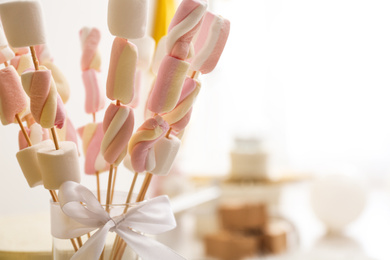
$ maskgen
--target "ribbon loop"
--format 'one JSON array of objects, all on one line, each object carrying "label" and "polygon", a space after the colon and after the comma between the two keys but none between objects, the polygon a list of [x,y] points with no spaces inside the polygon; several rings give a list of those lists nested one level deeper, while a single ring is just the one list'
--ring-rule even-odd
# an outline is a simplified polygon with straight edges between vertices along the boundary
[{"label": "ribbon loop", "polygon": [[59,200],[64,216],[53,219],[54,225],[52,223],[52,236],[59,238],[69,238],[80,236],[94,230],[98,229],[74,255],[71,260],[86,259],[99,259],[101,253],[103,249],[108,232],[115,232],[144,260],[166,259],[175,260],[181,260],[185,259],[166,246],[152,239],[140,234],[140,233],[155,234],[159,234],[175,228],[176,224],[172,210],[167,196],[162,196],[136,204],[128,210],[126,214],[112,217],[105,211],[92,192],[85,187],[75,182],[66,182],[60,187]]}]

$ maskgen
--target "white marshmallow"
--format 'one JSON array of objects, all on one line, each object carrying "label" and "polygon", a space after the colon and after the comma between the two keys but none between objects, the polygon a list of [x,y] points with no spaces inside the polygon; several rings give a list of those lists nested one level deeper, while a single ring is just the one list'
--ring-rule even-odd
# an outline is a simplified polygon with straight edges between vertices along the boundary
[{"label": "white marshmallow", "polygon": [[148,0],[109,0],[108,7],[108,26],[111,34],[115,36],[127,39],[135,39],[144,37],[146,31],[146,27],[148,6]]},{"label": "white marshmallow", "polygon": [[158,73],[159,67],[163,58],[167,55],[166,46],[166,36],[163,36],[159,41],[154,56],[152,63],[152,71],[156,76]]},{"label": "white marshmallow", "polygon": [[149,172],[153,170],[156,166],[156,161],[154,147],[153,147],[149,150],[148,154],[146,158],[145,167],[145,171]]},{"label": "white marshmallow", "polygon": [[26,0],[22,1],[7,2],[0,5],[0,15],[4,29],[5,34],[10,45],[16,48],[21,47],[32,46],[46,43],[45,33],[42,8],[40,2],[36,0]]},{"label": "white marshmallow", "polygon": [[54,143],[50,140],[46,140],[42,142],[31,146],[19,151],[16,155],[18,162],[23,173],[28,183],[31,188],[42,184],[42,178],[41,169],[37,157],[37,151],[43,148],[50,149],[54,148]]},{"label": "white marshmallow", "polygon": [[159,140],[154,146],[156,162],[156,167],[150,172],[154,174],[154,175],[165,176],[169,173],[172,167],[174,161],[179,150],[181,143],[180,139],[172,135],[168,138],[164,137]]},{"label": "white marshmallow", "polygon": [[60,149],[55,151],[55,148],[48,148],[40,149],[37,154],[38,160],[40,164],[41,168],[43,184],[46,189],[54,190],[59,188],[64,181],[69,181],[80,182],[80,170],[78,154],[77,148],[75,143],[70,141],[59,142]]},{"label": "white marshmallow", "polygon": [[41,126],[37,123],[34,123],[34,124],[30,126],[30,139],[32,144],[39,144],[42,140],[43,134],[43,130]]},{"label": "white marshmallow", "polygon": [[150,68],[152,60],[154,55],[155,47],[155,41],[152,37],[148,36],[138,39],[134,39],[130,40],[131,42],[137,46],[138,52],[138,62],[137,66],[138,68],[143,70],[147,70]]}]

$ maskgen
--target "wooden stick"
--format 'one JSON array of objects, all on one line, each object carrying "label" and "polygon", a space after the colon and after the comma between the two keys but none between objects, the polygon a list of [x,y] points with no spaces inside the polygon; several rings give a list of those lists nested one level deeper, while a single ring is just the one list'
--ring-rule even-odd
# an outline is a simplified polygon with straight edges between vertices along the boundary
[{"label": "wooden stick", "polygon": [[97,122],[96,121],[96,114],[94,113],[92,114],[93,118],[93,123]]},{"label": "wooden stick", "polygon": [[32,146],[32,143],[26,131],[18,114],[16,114],[15,117],[18,123],[25,138],[28,144],[28,146]]},{"label": "wooden stick", "polygon": [[81,237],[77,237],[77,242],[80,249],[83,245],[83,241],[82,243]]},{"label": "wooden stick", "polygon": [[118,168],[119,167],[115,167],[113,179],[113,182],[111,192],[111,193],[110,203],[111,205],[113,200],[115,187],[117,174]]},{"label": "wooden stick", "polygon": [[108,179],[107,191],[106,198],[106,211],[109,212],[110,197],[111,191],[112,175],[113,175],[114,165],[112,164],[111,163],[110,167]]},{"label": "wooden stick", "polygon": [[53,127],[49,130],[51,130],[52,135],[56,150],[59,150],[59,145],[56,131],[55,127]]},{"label": "wooden stick", "polygon": [[168,130],[166,135],[164,136],[169,139],[170,134],[172,130],[171,126],[169,129],[170,130]]},{"label": "wooden stick", "polygon": [[142,185],[140,192],[138,195],[136,202],[140,202],[144,200],[145,196],[151,182],[153,176],[154,175],[150,173],[146,173],[143,184]]},{"label": "wooden stick", "polygon": [[100,188],[100,184],[99,171],[96,171],[95,174],[96,174],[97,188],[97,197],[99,202],[101,203],[101,199]]},{"label": "wooden stick", "polygon": [[6,61],[3,63],[5,67],[8,67],[9,65],[7,61]]},{"label": "wooden stick", "polygon": [[39,70],[39,62],[37,57],[36,54],[34,46],[30,46],[30,50],[32,58],[34,64],[35,70]]}]

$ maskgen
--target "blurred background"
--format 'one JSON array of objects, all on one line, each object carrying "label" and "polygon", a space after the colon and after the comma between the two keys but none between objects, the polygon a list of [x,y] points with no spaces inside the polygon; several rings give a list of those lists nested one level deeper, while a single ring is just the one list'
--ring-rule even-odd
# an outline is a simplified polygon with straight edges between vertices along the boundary
[{"label": "blurred background", "polygon": [[[386,243],[390,231],[389,218],[390,124],[389,118],[390,54],[390,2],[383,0],[332,0],[324,1],[302,0],[209,0],[209,10],[231,20],[230,35],[223,54],[215,70],[211,73],[200,77],[202,89],[194,107],[191,121],[183,140],[183,144],[174,169],[175,175],[155,183],[152,192],[170,195],[178,212],[179,230],[161,239],[190,259],[207,259],[205,253],[218,258],[218,252],[206,252],[214,241],[212,235],[229,228],[223,218],[230,215],[226,205],[236,205],[236,211],[248,205],[263,205],[268,210],[260,216],[272,222],[281,221],[283,225],[275,224],[287,236],[278,249],[257,250],[255,255],[245,255],[235,258],[266,259],[390,259],[390,250]],[[42,0],[46,19],[48,45],[55,62],[67,78],[71,87],[71,95],[66,109],[75,126],[79,127],[90,121],[90,116],[83,113],[85,94],[81,78],[79,30],[85,25],[100,28],[102,38],[99,47],[102,57],[102,78],[106,77],[113,38],[107,27],[107,1],[97,0]],[[29,189],[16,161],[18,126],[0,126],[0,216],[5,219],[22,214],[33,214],[48,211],[48,193],[41,187]],[[132,175],[128,170],[120,167],[117,184],[117,190],[127,191]],[[150,33],[152,29],[155,0],[150,0]],[[83,184],[93,188],[95,178],[83,176]],[[182,206],[185,201],[193,201],[193,207]],[[100,112],[96,117],[102,121],[105,112]],[[187,238],[178,243],[177,237]],[[248,172],[244,177],[240,170]]]}]

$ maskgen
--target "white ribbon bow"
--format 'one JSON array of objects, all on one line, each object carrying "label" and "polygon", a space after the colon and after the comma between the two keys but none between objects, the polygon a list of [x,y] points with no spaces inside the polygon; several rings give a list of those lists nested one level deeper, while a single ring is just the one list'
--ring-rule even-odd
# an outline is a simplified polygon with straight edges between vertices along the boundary
[{"label": "white ribbon bow", "polygon": [[96,229],[100,229],[90,237],[84,245],[73,255],[72,260],[91,259],[99,259],[104,247],[108,232],[115,232],[144,260],[166,259],[173,260],[181,260],[185,259],[171,249],[160,243],[139,233],[143,233],[155,235],[168,231],[176,227],[175,219],[167,196],[161,196],[139,203],[132,207],[124,214],[113,218],[106,212],[90,190],[83,186],[74,182],[69,181],[62,184],[59,191],[59,200],[61,208],[64,214],[68,216],[60,216],[58,204],[52,204],[51,212],[52,214],[52,235],[57,238],[64,239],[68,239],[81,236]]}]

